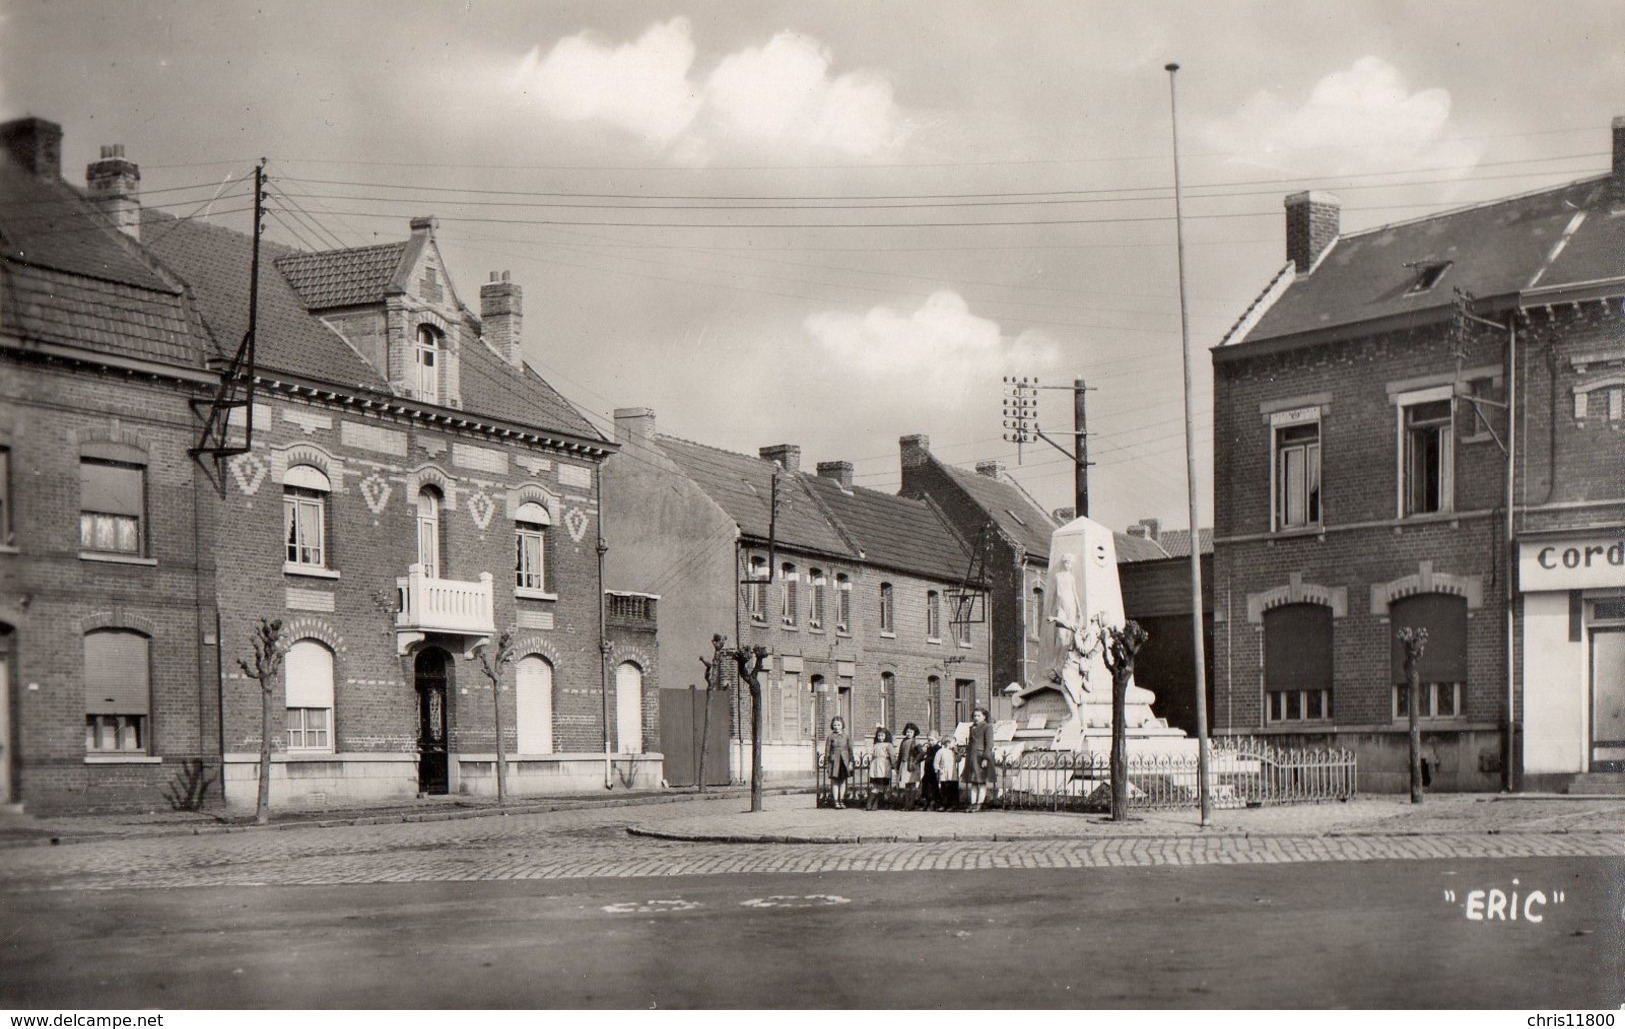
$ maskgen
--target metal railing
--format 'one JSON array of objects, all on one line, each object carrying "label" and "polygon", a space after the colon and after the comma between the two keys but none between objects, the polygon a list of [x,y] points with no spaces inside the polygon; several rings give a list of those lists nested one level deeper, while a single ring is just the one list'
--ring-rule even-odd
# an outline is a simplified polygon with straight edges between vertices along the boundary
[{"label": "metal railing", "polygon": [[[1302,750],[1278,747],[1246,736],[1213,741],[1210,746],[1209,795],[1215,807],[1265,806],[1346,800],[1356,795],[1357,757],[1350,750]],[[994,803],[1007,808],[1055,810],[1105,811],[1110,809],[1111,777],[1109,752],[1028,751],[999,762],[999,789]],[[1192,808],[1199,804],[1197,755],[1193,754],[1130,754],[1128,761],[1128,807],[1137,810]]]},{"label": "metal railing", "polygon": [[[1353,750],[1309,750],[1279,747],[1250,737],[1234,737],[1211,741],[1209,768],[1210,798],[1215,807],[1230,808],[1328,802],[1351,799],[1357,794],[1357,759]],[[1029,750],[1014,756],[1002,755],[998,758],[996,783],[990,792],[989,805],[1009,809],[1103,812],[1110,810],[1111,776],[1109,753]],[[1193,809],[1199,805],[1197,756],[1192,754],[1131,754],[1128,761],[1128,797],[1131,810]],[[869,753],[858,751],[848,781],[847,803],[862,803],[869,790]],[[815,773],[818,806],[830,805],[830,785],[824,763],[817,761]],[[889,802],[898,803],[900,793],[894,785]]]}]

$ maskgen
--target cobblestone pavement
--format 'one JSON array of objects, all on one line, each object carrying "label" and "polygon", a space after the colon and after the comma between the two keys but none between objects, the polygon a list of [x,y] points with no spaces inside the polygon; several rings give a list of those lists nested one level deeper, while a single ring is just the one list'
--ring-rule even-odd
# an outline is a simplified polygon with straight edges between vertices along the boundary
[{"label": "cobblestone pavement", "polygon": [[[816,810],[805,795],[769,798],[766,812],[748,815],[740,798],[444,820],[99,839],[63,846],[26,846],[0,850],[0,892],[72,889],[501,880],[769,873],[1238,864],[1327,861],[1584,856],[1625,857],[1625,802],[1432,797],[1421,809],[1385,798],[1318,807],[1217,812],[1207,830],[1196,824],[1195,813],[1150,814],[1130,823],[1108,823],[1094,816],[985,812],[974,815]],[[685,840],[632,835],[627,829],[728,838],[742,824],[764,839],[820,839],[814,843],[754,843]]]}]

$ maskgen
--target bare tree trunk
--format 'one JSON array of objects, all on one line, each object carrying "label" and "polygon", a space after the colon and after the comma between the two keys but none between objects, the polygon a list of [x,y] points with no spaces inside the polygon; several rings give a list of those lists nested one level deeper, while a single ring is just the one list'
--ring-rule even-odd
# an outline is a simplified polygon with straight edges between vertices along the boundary
[{"label": "bare tree trunk", "polygon": [[761,706],[762,692],[757,675],[752,675],[750,683],[750,691],[752,699],[752,755],[750,805],[750,812],[759,812],[763,810],[762,778],[763,757],[762,746],[763,720]]},{"label": "bare tree trunk", "polygon": [[1406,666],[1407,684],[1408,730],[1409,734],[1410,798],[1412,804],[1422,804],[1423,794],[1419,721],[1419,671],[1415,660],[1407,660]]},{"label": "bare tree trunk", "polygon": [[257,801],[255,822],[261,825],[268,824],[270,811],[270,784],[274,693],[272,679],[268,678],[260,682],[262,697],[262,737],[260,745]]},{"label": "bare tree trunk", "polygon": [[505,807],[507,798],[507,782],[506,755],[503,732],[502,709],[500,699],[500,669],[497,676],[492,678],[494,718],[496,737],[496,776],[497,796],[499,807]]},{"label": "bare tree trunk", "polygon": [[1112,736],[1110,756],[1111,782],[1111,820],[1124,821],[1128,816],[1126,734],[1126,696],[1129,674],[1127,670],[1119,668],[1112,673]]}]

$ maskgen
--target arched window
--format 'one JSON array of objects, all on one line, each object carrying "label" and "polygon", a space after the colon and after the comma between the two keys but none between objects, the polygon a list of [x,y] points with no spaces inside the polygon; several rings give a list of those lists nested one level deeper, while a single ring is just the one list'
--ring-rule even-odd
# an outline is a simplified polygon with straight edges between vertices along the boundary
[{"label": "arched window", "polygon": [[1328,720],[1332,718],[1333,654],[1333,613],[1331,607],[1313,603],[1294,603],[1273,608],[1263,613],[1264,649],[1264,678],[1266,697],[1266,718],[1268,722]]},{"label": "arched window", "polygon": [[851,603],[852,583],[848,575],[839,572],[836,576],[836,632],[843,634],[850,634],[851,620]]},{"label": "arched window", "polygon": [[415,349],[415,368],[416,372],[415,393],[418,400],[436,404],[439,399],[439,365],[440,337],[435,329],[427,325],[419,325]]},{"label": "arched window", "polygon": [[766,616],[768,581],[770,572],[767,560],[759,556],[751,556],[747,567],[746,606],[748,615],[754,622],[766,622]]},{"label": "arched window", "polygon": [[939,734],[942,730],[942,686],[940,677],[933,675],[928,677],[927,684],[927,707],[926,730],[934,735]]},{"label": "arched window", "polygon": [[417,526],[418,562],[423,568],[423,574],[428,578],[439,578],[441,573],[441,517],[442,497],[440,492],[435,486],[423,486],[420,491],[417,500]]},{"label": "arched window", "polygon": [[553,729],[553,667],[545,658],[532,654],[519,659],[516,668],[516,710],[517,745],[520,754],[546,754],[554,752]]},{"label": "arched window", "polygon": [[879,589],[879,628],[882,633],[895,633],[895,609],[894,590],[891,583],[881,583]]},{"label": "arched window", "polygon": [[548,511],[540,503],[528,502],[519,507],[515,515],[516,569],[516,589],[545,592],[547,588],[547,562],[548,534],[551,521]]},{"label": "arched window", "polygon": [[616,696],[618,752],[625,754],[641,754],[643,750],[643,672],[637,665],[629,661],[620,663],[616,671]]},{"label": "arched window", "polygon": [[782,586],[781,618],[784,625],[794,627],[798,619],[798,586],[799,578],[796,565],[788,562],[781,565],[780,574]]},{"label": "arched window", "polygon": [[941,596],[936,590],[927,591],[926,632],[928,640],[937,641],[941,639]]},{"label": "arched window", "polygon": [[814,568],[808,572],[810,591],[808,624],[810,629],[820,630],[824,627],[826,604],[826,577],[822,570]]},{"label": "arched window", "polygon": [[283,479],[283,494],[285,522],[285,560],[288,565],[304,568],[326,568],[328,556],[326,544],[326,509],[330,486],[329,477],[319,469],[309,465],[296,465],[288,469]]},{"label": "arched window", "polygon": [[1404,667],[1405,651],[1396,634],[1402,628],[1427,629],[1428,637],[1418,668],[1420,680],[1418,714],[1421,719],[1458,718],[1464,715],[1464,690],[1467,679],[1467,603],[1464,597],[1443,593],[1423,593],[1396,600],[1390,606],[1392,681],[1394,685],[1393,715],[1395,719],[1408,718],[1408,689]]},{"label": "arched window", "polygon": [[149,639],[141,633],[124,630],[102,630],[88,633],[83,638],[86,726],[86,750],[93,753],[145,753],[148,747],[150,702]]},{"label": "arched window", "polygon": [[333,722],[334,694],[334,654],[324,644],[312,639],[302,639],[291,645],[285,660],[287,748],[291,751],[332,751],[334,747]]},{"label": "arched window", "polygon": [[890,729],[894,729],[894,724],[897,720],[897,703],[896,676],[890,672],[885,672],[881,675],[880,698],[880,710],[879,723]]}]

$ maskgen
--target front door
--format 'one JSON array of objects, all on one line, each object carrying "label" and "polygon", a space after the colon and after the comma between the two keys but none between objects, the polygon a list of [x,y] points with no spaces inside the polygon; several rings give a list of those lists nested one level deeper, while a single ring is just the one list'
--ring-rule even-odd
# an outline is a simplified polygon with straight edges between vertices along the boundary
[{"label": "front door", "polygon": [[1596,772],[1625,772],[1625,626],[1593,629],[1591,633],[1591,751],[1590,770]]},{"label": "front door", "polygon": [[448,670],[445,652],[435,648],[420,651],[415,660],[414,677],[420,703],[419,763],[419,791],[424,794],[445,795],[449,789],[446,703],[448,694]]}]

